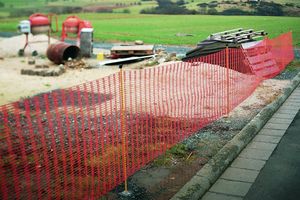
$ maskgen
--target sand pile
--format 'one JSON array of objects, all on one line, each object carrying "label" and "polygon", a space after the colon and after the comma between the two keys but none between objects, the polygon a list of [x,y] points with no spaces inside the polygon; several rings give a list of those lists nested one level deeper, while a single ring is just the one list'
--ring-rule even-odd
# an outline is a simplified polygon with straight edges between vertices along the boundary
[{"label": "sand pile", "polygon": [[[8,38],[0,38],[0,57],[11,57],[18,56],[18,51],[24,47],[26,39],[26,37],[23,33],[22,35],[20,35]],[[39,55],[45,55],[48,45],[48,39],[47,35],[36,35],[34,36],[30,34],[29,37],[29,44],[25,51],[25,55],[31,55],[32,51],[37,51]],[[51,38],[50,43],[54,43],[58,42],[58,40]]]}]

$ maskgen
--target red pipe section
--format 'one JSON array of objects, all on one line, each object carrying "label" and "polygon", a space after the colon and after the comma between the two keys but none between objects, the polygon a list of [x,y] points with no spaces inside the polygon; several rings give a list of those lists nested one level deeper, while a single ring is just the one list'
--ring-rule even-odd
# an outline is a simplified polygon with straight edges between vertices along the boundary
[{"label": "red pipe section", "polygon": [[68,43],[58,42],[60,43],[56,43],[49,46],[46,53],[49,60],[50,60],[56,64],[62,64],[70,58],[74,59],[80,56],[80,50],[78,46],[67,44]]}]

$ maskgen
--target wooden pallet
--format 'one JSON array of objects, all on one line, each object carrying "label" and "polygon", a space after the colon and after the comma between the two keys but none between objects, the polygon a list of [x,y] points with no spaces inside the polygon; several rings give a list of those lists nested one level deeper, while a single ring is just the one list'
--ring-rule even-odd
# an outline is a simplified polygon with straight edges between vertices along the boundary
[{"label": "wooden pallet", "polygon": [[116,46],[112,47],[111,52],[112,57],[123,57],[138,56],[142,56],[153,55],[154,53],[154,45],[131,45],[129,46]]}]

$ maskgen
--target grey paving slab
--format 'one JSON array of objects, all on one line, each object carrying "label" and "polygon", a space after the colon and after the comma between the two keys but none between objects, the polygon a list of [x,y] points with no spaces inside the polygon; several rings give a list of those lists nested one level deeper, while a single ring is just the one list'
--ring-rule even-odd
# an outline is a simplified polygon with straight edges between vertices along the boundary
[{"label": "grey paving slab", "polygon": [[279,109],[276,113],[281,114],[295,114],[296,115],[298,111],[297,109],[292,109],[283,108]]},{"label": "grey paving slab", "polygon": [[300,98],[298,97],[291,97],[286,101],[296,102],[300,102]]},{"label": "grey paving slab", "polygon": [[[299,102],[288,101],[288,100],[282,105],[285,106],[294,106],[299,108],[300,105]],[[295,101],[299,101],[300,99],[300,97],[298,97],[298,100],[296,99],[293,100]]]},{"label": "grey paving slab", "polygon": [[274,117],[272,118],[267,122],[272,123],[286,124],[290,124],[292,121],[292,119],[288,119],[276,118]]},{"label": "grey paving slab", "polygon": [[300,98],[300,94],[298,93],[299,94],[293,93],[292,93],[284,103],[289,102],[287,101],[292,99],[293,100],[299,100]]},{"label": "grey paving slab", "polygon": [[289,103],[291,103],[300,104],[300,100],[290,100]]},{"label": "grey paving slab", "polygon": [[289,97],[294,98],[300,98],[300,95],[298,94],[293,94]]},{"label": "grey paving slab", "polygon": [[216,193],[212,192],[207,192],[202,198],[201,200],[240,200],[244,199],[242,197],[238,197],[229,195]]},{"label": "grey paving slab", "polygon": [[[284,102],[280,108],[282,108],[284,106],[291,107],[289,106],[294,106],[298,107],[299,105],[299,103],[295,103],[289,102],[288,100]],[[300,98],[300,97],[299,96],[299,98]]]},{"label": "grey paving slab", "polygon": [[297,102],[285,101],[287,102],[284,102],[288,105],[299,105],[299,102],[298,102],[300,100],[300,96],[296,96],[290,100],[298,101]]},{"label": "grey paving slab", "polygon": [[[300,95],[300,90],[294,90],[294,91],[288,98],[288,99],[293,98],[294,95]],[[295,93],[294,94],[294,92],[295,92]]]},{"label": "grey paving slab", "polygon": [[264,166],[254,183],[247,194],[244,198],[246,200],[296,200],[300,199],[300,192],[299,188],[300,184],[300,158],[299,154],[300,150],[300,111],[296,116],[286,133],[281,140],[276,149]]},{"label": "grey paving slab", "polygon": [[300,97],[300,93],[298,90],[297,92],[293,92],[289,97],[287,100],[292,99],[298,99],[299,101]]},{"label": "grey paving slab", "polygon": [[272,150],[265,150],[255,149],[248,148],[244,149],[240,155],[240,157],[245,158],[261,160],[268,160],[268,159],[272,153]]},{"label": "grey paving slab", "polygon": [[289,124],[287,124],[279,123],[281,124],[277,123],[273,123],[269,122],[265,124],[264,128],[267,129],[283,130],[286,130],[289,126]]},{"label": "grey paving slab", "polygon": [[239,181],[244,182],[248,182],[253,183],[255,180],[259,172],[259,171],[252,170],[246,169],[237,168],[233,167],[228,167],[225,172],[222,174],[220,178],[228,180]]},{"label": "grey paving slab", "polygon": [[300,96],[300,90],[294,90],[292,94],[288,97],[288,99],[293,97],[296,96]]},{"label": "grey paving slab", "polygon": [[249,144],[248,144],[247,148],[250,148],[264,150],[272,150],[272,151],[276,148],[277,144],[268,143],[262,142],[253,141]]},{"label": "grey paving slab", "polygon": [[295,93],[298,92],[299,94],[300,89],[299,85],[293,92],[293,95],[295,91]]},{"label": "grey paving slab", "polygon": [[298,111],[300,107],[300,105],[298,104],[291,103],[287,103],[287,104],[282,105],[281,109],[293,110]]},{"label": "grey paving slab", "polygon": [[248,192],[252,184],[256,179],[261,170],[263,170],[266,162],[272,154],[277,145],[280,141],[285,132],[289,127],[300,108],[300,85],[287,100],[278,110],[266,124],[264,127],[232,163],[205,195],[202,199],[205,200],[213,200],[242,199]]},{"label": "grey paving slab", "polygon": [[298,105],[300,104],[296,102],[296,103],[291,102],[291,100],[298,100],[299,101],[300,100],[300,96],[298,97],[296,97],[291,99],[287,99],[282,105],[282,106],[287,105]]},{"label": "grey paving slab", "polygon": [[293,94],[289,97],[288,101],[290,99],[295,100],[299,100],[300,98],[300,94]]},{"label": "grey paving slab", "polygon": [[300,98],[298,99],[292,99],[288,100],[288,103],[295,103],[300,104]]},{"label": "grey paving slab", "polygon": [[262,142],[271,143],[278,144],[281,139],[281,137],[279,136],[261,135],[258,135],[252,140],[258,142]]},{"label": "grey paving slab", "polygon": [[300,102],[300,98],[299,97],[295,97],[291,96],[284,102],[289,102],[293,101]]},{"label": "grey paving slab", "polygon": [[218,179],[215,184],[211,187],[209,191],[212,192],[220,193],[225,194],[238,196],[242,197],[246,195],[251,186],[251,183],[240,182],[236,181],[231,181],[222,179]]},{"label": "grey paving slab", "polygon": [[295,115],[293,114],[285,114],[275,113],[272,117],[278,118],[289,119],[293,119]]},{"label": "grey paving slab", "polygon": [[300,96],[300,92],[299,88],[298,88],[294,90],[293,93],[294,94],[299,94]]},{"label": "grey paving slab", "polygon": [[264,128],[257,134],[259,135],[263,135],[278,136],[283,136],[285,132],[285,130],[280,130],[270,129]]},{"label": "grey paving slab", "polygon": [[237,157],[233,162],[231,165],[232,167],[244,169],[256,170],[258,171],[262,169],[265,163],[265,161],[260,160],[250,159],[239,157]]}]

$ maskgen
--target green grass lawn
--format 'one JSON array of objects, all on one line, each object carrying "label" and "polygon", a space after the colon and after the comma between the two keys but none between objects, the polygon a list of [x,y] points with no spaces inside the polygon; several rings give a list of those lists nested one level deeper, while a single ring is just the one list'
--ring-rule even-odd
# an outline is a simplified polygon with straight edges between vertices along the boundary
[{"label": "green grass lawn", "polygon": [[[194,45],[201,40],[205,39],[208,35],[212,33],[240,27],[247,28],[253,28],[256,30],[264,30],[268,32],[271,38],[288,31],[293,31],[294,45],[300,46],[300,17],[275,17],[253,16],[216,16],[194,15],[151,15],[129,14],[98,14],[92,13],[90,14],[77,14],[83,19],[90,20],[95,28],[95,39],[99,41],[127,41],[142,40],[147,43],[159,44],[182,45]],[[0,31],[16,31],[16,27],[20,19],[2,19],[0,22]],[[184,33],[193,34],[193,37],[177,37],[175,33]],[[59,24],[65,19],[67,15],[61,15]]]},{"label": "green grass lawn", "polygon": [[9,12],[1,11],[0,12],[0,17],[8,17],[10,13]]}]

